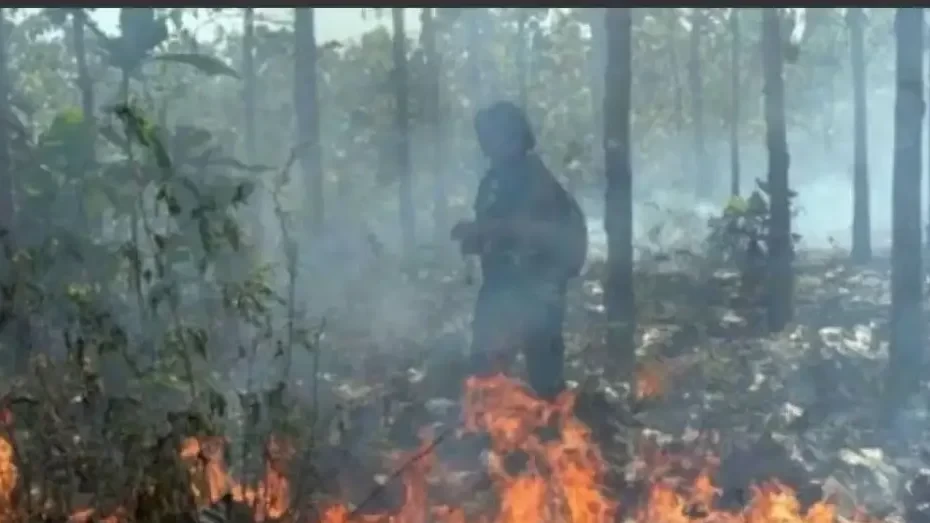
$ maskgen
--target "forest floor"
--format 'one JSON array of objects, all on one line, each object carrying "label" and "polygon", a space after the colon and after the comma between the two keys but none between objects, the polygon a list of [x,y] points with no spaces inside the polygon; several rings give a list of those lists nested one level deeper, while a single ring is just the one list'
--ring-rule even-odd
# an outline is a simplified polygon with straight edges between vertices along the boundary
[{"label": "forest floor", "polygon": [[[31,422],[56,429],[29,429],[11,449],[0,444],[0,459],[53,466],[64,447],[81,459],[60,465],[115,484],[107,514],[115,514],[135,473],[128,464],[137,452],[114,450],[127,439],[104,428],[119,408],[135,423],[145,424],[164,415],[151,411],[151,398],[168,411],[168,425],[198,442],[184,447],[185,466],[205,478],[194,490],[214,503],[223,491],[266,508],[253,510],[252,521],[283,518],[282,498],[333,506],[324,523],[343,523],[364,512],[370,521],[421,522],[422,506],[432,505],[432,521],[448,523],[512,521],[613,521],[615,502],[622,519],[638,522],[826,523],[819,501],[827,499],[840,518],[925,521],[919,505],[930,502],[930,474],[923,469],[930,455],[930,411],[923,393],[890,425],[882,418],[880,399],[888,351],[886,329],[889,295],[887,256],[868,267],[850,267],[842,251],[801,251],[796,260],[795,321],[780,335],[766,333],[763,309],[748,291],[765,282],[747,280],[734,271],[716,270],[696,255],[654,256],[640,263],[635,278],[640,344],[636,347],[607,347],[604,341],[603,264],[592,260],[570,289],[566,329],[569,394],[552,404],[537,401],[512,379],[463,382],[470,316],[477,289],[473,265],[427,253],[413,266],[379,258],[333,286],[306,293],[313,299],[328,291],[342,300],[325,311],[325,328],[312,351],[295,349],[284,415],[278,420],[252,413],[251,400],[234,377],[221,417],[236,420],[218,431],[233,444],[208,445],[210,430],[181,424],[164,387],[142,394],[142,402],[106,400],[102,409],[91,408],[102,397],[87,387],[88,373],[40,372],[23,412],[33,412],[37,397],[50,395],[56,401]],[[620,350],[636,350],[638,363],[632,387],[623,381],[612,363]],[[555,517],[527,511],[557,508],[599,512],[601,517]],[[265,404],[282,404],[280,388],[257,384]],[[257,436],[262,431],[286,435],[300,446],[281,445]],[[0,467],[0,510],[6,488],[16,480]],[[233,476],[250,477],[261,486],[248,492]],[[309,469],[284,468],[296,453]],[[85,425],[88,414],[103,428],[97,436]],[[246,450],[246,439],[269,447],[257,453]],[[447,505],[478,513],[475,518],[447,511]],[[265,460],[266,466],[247,472],[249,462]],[[67,506],[102,506],[100,501],[86,501]]]},{"label": "forest floor", "polygon": [[[911,482],[930,455],[930,418],[925,400],[908,407],[890,428],[881,420],[879,402],[888,347],[884,332],[889,304],[888,272],[882,260],[867,268],[852,268],[839,251],[822,250],[798,255],[795,320],[783,335],[768,335],[764,329],[764,310],[740,298],[741,277],[733,271],[668,268],[657,264],[637,273],[637,306],[642,343],[637,347],[639,399],[610,372],[611,350],[631,350],[603,346],[602,264],[592,262],[571,291],[566,329],[570,386],[578,393],[574,414],[590,424],[619,483],[629,484],[630,468],[646,444],[688,453],[714,453],[713,480],[719,490],[718,506],[741,504],[752,486],[774,479],[795,489],[803,507],[825,497],[849,518],[861,508],[877,519],[901,515]],[[408,282],[423,301],[431,304],[418,338],[408,337],[361,357],[335,358],[346,362],[335,388],[338,401],[378,407],[358,409],[356,436],[349,436],[352,449],[415,448],[419,428],[448,421],[454,415],[461,386],[460,352],[464,350],[470,310],[476,287],[463,272],[422,268]],[[330,323],[327,346],[351,347],[370,333],[341,331],[341,325],[360,325],[348,317]],[[385,395],[396,399],[388,421],[380,420]],[[448,457],[462,451],[437,449],[437,455]]]}]

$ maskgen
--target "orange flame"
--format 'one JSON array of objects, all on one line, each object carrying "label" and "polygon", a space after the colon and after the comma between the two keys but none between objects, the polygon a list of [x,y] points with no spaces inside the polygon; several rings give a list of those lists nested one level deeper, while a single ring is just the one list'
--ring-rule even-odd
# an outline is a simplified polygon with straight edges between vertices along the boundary
[{"label": "orange flame", "polygon": [[191,488],[198,506],[204,507],[218,502],[229,493],[234,501],[245,504],[252,508],[256,522],[280,518],[289,510],[290,500],[290,483],[286,476],[286,467],[295,450],[286,442],[278,438],[271,438],[267,444],[265,474],[256,486],[241,485],[229,474],[223,455],[226,444],[224,438],[213,436],[198,438],[190,437],[185,439],[181,447],[181,458],[188,462],[192,480]]},{"label": "orange flame", "polygon": [[637,370],[635,378],[635,395],[638,400],[662,397],[666,393],[666,388],[668,369],[660,362],[653,361],[641,365]]},{"label": "orange flame", "polygon": [[[603,489],[607,466],[588,428],[571,414],[576,396],[567,391],[551,403],[538,399],[517,382],[501,375],[468,379],[463,399],[465,431],[487,433],[490,437],[486,472],[496,495],[496,502],[471,515],[463,508],[431,502],[430,487],[436,483],[433,474],[439,466],[431,448],[436,440],[432,434],[421,434],[422,445],[413,453],[397,453],[396,460],[404,465],[400,476],[406,489],[401,506],[394,511],[372,514],[357,514],[346,504],[338,503],[325,507],[318,516],[319,523],[526,523],[610,523],[616,520],[619,506]],[[750,502],[740,511],[715,510],[715,502],[720,492],[713,484],[710,472],[718,463],[713,455],[697,453],[686,456],[670,456],[660,448],[643,445],[639,461],[649,487],[644,498],[626,517],[637,523],[834,523],[837,519],[836,506],[824,500],[804,510],[792,489],[773,480],[753,488]],[[253,520],[258,523],[293,515],[291,521],[305,523],[314,521],[297,515],[291,506],[291,487],[286,470],[296,451],[284,438],[270,438],[266,450],[266,466],[263,478],[254,486],[239,484],[228,472],[224,458],[225,440],[219,437],[186,438],[179,451],[190,472],[192,492],[199,507],[215,503],[227,495],[252,508]],[[6,438],[0,440],[0,523],[14,521],[12,492],[20,476],[13,462],[13,447]],[[92,507],[72,513],[71,523],[91,521],[96,511]],[[117,523],[129,520],[123,509],[119,509],[99,521]],[[860,514],[853,520],[862,523],[874,521]]]}]

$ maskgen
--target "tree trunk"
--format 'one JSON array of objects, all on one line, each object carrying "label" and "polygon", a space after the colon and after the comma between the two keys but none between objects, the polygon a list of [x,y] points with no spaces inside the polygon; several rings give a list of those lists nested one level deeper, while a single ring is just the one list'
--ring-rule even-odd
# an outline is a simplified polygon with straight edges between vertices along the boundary
[{"label": "tree trunk", "polygon": [[[604,120],[603,116],[604,100],[604,81],[606,66],[605,8],[587,8],[591,33],[591,56],[589,66],[589,71],[592,109],[592,118],[594,133],[594,144],[604,144]],[[603,158],[598,155],[593,155],[592,167],[598,175],[604,171]],[[592,146],[591,151],[596,150],[596,146]]]},{"label": "tree trunk", "polygon": [[740,121],[740,98],[741,94],[740,83],[740,66],[739,61],[741,45],[741,39],[739,21],[739,8],[732,8],[730,15],[731,49],[731,88],[730,143],[731,196],[736,197],[740,195],[740,184],[741,180],[740,163],[739,125]]},{"label": "tree trunk", "polygon": [[394,131],[396,168],[399,182],[399,210],[404,249],[407,255],[413,255],[415,247],[415,214],[411,173],[409,142],[409,125],[407,52],[404,16],[404,8],[392,8],[393,30],[393,47],[395,106],[395,122]]},{"label": "tree trunk", "polygon": [[300,146],[300,161],[304,172],[305,186],[310,193],[311,219],[311,227],[314,232],[318,232],[322,229],[324,218],[324,201],[322,165],[320,138],[319,104],[317,85],[317,50],[315,34],[315,14],[313,8],[295,8],[295,78],[294,92],[296,116]]},{"label": "tree trunk", "polygon": [[[97,133],[95,113],[96,109],[94,97],[93,83],[88,70],[86,46],[86,12],[82,9],[76,8],[71,10],[72,32],[72,45],[77,71],[77,82],[81,97],[83,123],[84,131],[88,137],[94,137],[89,140],[91,147],[78,157],[83,165],[75,166],[82,172],[91,169],[96,159],[95,140]],[[78,211],[77,219],[80,223],[76,224],[79,230],[92,234],[90,220],[86,208],[84,199],[78,186],[72,188],[77,203]]]},{"label": "tree trunk", "polygon": [[73,30],[72,41],[78,75],[77,82],[81,94],[82,106],[87,132],[96,133],[95,114],[96,110],[94,96],[93,83],[88,70],[85,33],[86,25],[86,13],[81,9],[74,9],[72,16],[72,24]]},{"label": "tree trunk", "polygon": [[772,332],[779,332],[791,321],[793,296],[793,274],[792,270],[793,248],[791,235],[789,189],[788,184],[789,155],[787,148],[785,117],[782,42],[780,27],[780,15],[777,8],[764,8],[762,16],[762,52],[766,132],[766,138],[769,155],[768,170],[768,188],[770,200],[770,219],[768,239],[769,290],[768,324]]},{"label": "tree trunk", "polygon": [[888,407],[898,406],[918,390],[923,363],[924,340],[922,313],[923,282],[921,240],[921,177],[922,121],[925,108],[923,98],[923,38],[924,25],[922,8],[898,8],[896,15],[896,88],[893,178],[893,216],[891,289],[890,354],[887,390]]},{"label": "tree trunk", "polygon": [[437,244],[447,241],[449,232],[446,183],[444,168],[444,135],[441,127],[440,104],[441,70],[442,71],[441,59],[437,49],[437,21],[432,8],[422,8],[421,28],[421,44],[426,57],[427,78],[425,100],[426,123],[428,127],[428,135],[432,141],[429,156],[429,165],[434,177],[433,206],[434,239]]},{"label": "tree trunk", "polygon": [[[0,235],[12,235],[14,228],[14,197],[12,165],[10,146],[11,132],[7,118],[0,118]],[[0,114],[6,115],[11,113],[10,102],[10,91],[7,41],[10,37],[7,33],[7,9],[0,8]],[[0,242],[12,239],[9,237],[2,237]]]},{"label": "tree trunk", "polygon": [[[243,33],[241,63],[241,72],[243,81],[242,98],[243,120],[243,142],[246,161],[251,164],[257,163],[256,101],[257,80],[254,61],[255,41],[254,8],[243,8]],[[251,233],[253,244],[260,249],[264,250],[273,248],[273,243],[268,234],[260,234],[263,228],[265,201],[265,192],[257,192],[249,203],[251,208]]]},{"label": "tree trunk", "polygon": [[[667,18],[670,37],[667,40],[669,64],[671,70],[674,98],[673,120],[676,132],[676,137],[683,142],[685,129],[684,122],[684,90],[680,73],[680,63],[676,40],[674,37],[679,31],[678,8],[669,8],[671,16]],[[690,163],[687,147],[677,147],[679,156],[679,175],[686,176],[690,174]]]},{"label": "tree trunk", "polygon": [[254,22],[254,8],[243,8],[242,72],[243,80],[244,141],[246,156],[249,162],[257,162],[256,123],[256,97],[257,81],[254,60],[255,43]]},{"label": "tree trunk", "polygon": [[854,262],[863,263],[870,261],[872,254],[870,234],[870,198],[868,170],[866,77],[863,43],[863,29],[864,17],[862,9],[853,7],[848,10],[848,21],[850,33],[850,52],[854,99],[854,191],[851,256]]},{"label": "tree trunk", "polygon": [[618,369],[629,379],[632,375],[635,362],[635,307],[633,290],[632,203],[632,177],[630,135],[631,105],[631,46],[632,14],[630,8],[608,8],[606,15],[607,56],[605,78],[604,123],[604,145],[607,188],[605,198],[605,229],[608,237],[607,280],[605,287],[605,304],[608,320],[608,346],[618,351],[615,359]]},{"label": "tree trunk", "polygon": [[707,158],[705,146],[704,107],[703,85],[700,58],[702,14],[699,8],[692,8],[688,69],[689,73],[689,86],[691,93],[691,101],[694,162],[696,173],[696,194],[700,197],[710,197],[711,181],[707,166]]},{"label": "tree trunk", "polygon": [[[463,14],[464,34],[466,56],[465,69],[465,92],[473,110],[483,107],[486,103],[483,93],[482,83],[483,79],[481,64],[481,56],[483,49],[483,43],[480,36],[479,25],[474,8],[465,8]],[[483,174],[485,162],[483,157],[479,150],[475,149],[473,160],[468,164],[479,179]],[[525,108],[529,115],[529,107]]]},{"label": "tree trunk", "polygon": [[528,101],[527,82],[527,43],[526,28],[528,20],[527,12],[525,8],[516,8],[517,12],[516,59],[518,96],[520,107],[526,111]]},{"label": "tree trunk", "polygon": [[[12,160],[11,155],[11,130],[7,118],[0,118],[0,246],[8,246],[15,247],[15,207]],[[12,315],[12,334],[10,342],[13,347],[12,354],[12,365],[14,373],[22,373],[27,371],[32,348],[29,316],[23,308],[17,304],[15,298],[9,300],[3,296],[0,306],[5,314]],[[11,113],[10,100],[10,74],[8,62],[8,50],[7,43],[9,39],[7,20],[8,9],[0,8],[0,115],[7,115]],[[6,264],[11,261],[2,256],[0,263]]]}]

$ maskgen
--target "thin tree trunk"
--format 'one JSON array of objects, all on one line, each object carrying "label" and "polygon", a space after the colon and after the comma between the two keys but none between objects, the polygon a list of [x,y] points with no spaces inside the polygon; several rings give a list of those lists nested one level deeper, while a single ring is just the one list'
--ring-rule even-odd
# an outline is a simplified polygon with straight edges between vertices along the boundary
[{"label": "thin tree trunk", "polygon": [[320,137],[319,105],[317,85],[317,50],[315,34],[315,14],[313,8],[295,8],[295,82],[294,91],[296,115],[301,154],[300,159],[311,201],[311,228],[318,233],[322,228],[325,215]]},{"label": "thin tree trunk", "polygon": [[890,355],[887,393],[888,407],[893,408],[899,406],[918,390],[923,364],[925,345],[923,318],[923,281],[921,239],[921,188],[922,121],[925,109],[923,97],[923,71],[924,25],[922,8],[898,8],[896,15],[896,88],[892,212],[893,216],[891,290]]},{"label": "thin tree trunk", "polygon": [[[669,37],[666,43],[668,47],[668,56],[670,64],[674,96],[674,107],[672,116],[677,138],[683,141],[684,135],[684,90],[680,73],[681,69],[677,46],[677,41],[674,37],[678,32],[679,28],[678,15],[678,8],[669,8],[671,15],[667,18],[668,22]],[[689,170],[690,162],[687,148],[678,146],[680,176],[686,176],[690,174]]]},{"label": "thin tree trunk", "polygon": [[699,8],[692,8],[688,70],[689,74],[689,85],[691,93],[691,98],[694,163],[696,171],[696,194],[700,197],[708,197],[711,187],[711,181],[707,166],[707,158],[705,145],[703,81],[702,76],[700,57],[702,22],[702,14]]},{"label": "thin tree trunk", "polygon": [[429,154],[430,168],[434,177],[433,204],[434,239],[438,243],[446,241],[449,233],[446,184],[444,168],[444,134],[441,126],[440,105],[441,69],[441,60],[437,48],[437,18],[433,12],[433,8],[422,8],[421,44],[426,57],[427,73],[427,91],[425,95],[425,110],[429,136],[432,141]]},{"label": "thin tree trunk", "polygon": [[605,117],[604,144],[607,189],[605,197],[605,228],[608,239],[607,278],[604,297],[608,320],[608,346],[615,348],[617,368],[631,378],[635,362],[635,307],[633,290],[632,205],[632,178],[630,132],[631,106],[631,46],[632,14],[630,8],[608,8],[605,19],[607,42],[604,112]]},{"label": "thin tree trunk", "polygon": [[[465,8],[463,18],[465,36],[466,56],[465,68],[466,96],[471,103],[473,110],[482,107],[486,102],[483,96],[482,79],[481,56],[483,49],[483,43],[480,37],[479,29],[474,8]],[[480,178],[483,174],[484,159],[480,152],[476,149],[471,166],[475,174]],[[529,115],[529,107],[526,111]]]},{"label": "thin tree trunk", "polygon": [[[604,138],[604,120],[603,116],[604,102],[604,81],[606,66],[606,47],[605,8],[592,8],[587,8],[591,33],[591,54],[589,68],[591,99],[592,123],[594,131],[594,144],[603,144]],[[604,172],[603,158],[598,155],[593,155],[594,158],[592,162],[594,170],[598,174]],[[591,150],[595,150],[597,146],[593,146]]]},{"label": "thin tree trunk", "polygon": [[[8,117],[11,113],[10,100],[10,76],[7,43],[9,39],[7,20],[8,9],[0,8],[0,116],[0,153],[0,247],[16,247],[15,230],[15,207],[12,156],[11,151],[11,131]],[[21,373],[27,371],[32,349],[31,325],[28,313],[17,303],[15,297],[3,296],[0,305],[6,314],[12,315],[12,363],[14,372]],[[0,263],[9,263],[9,259],[0,255]]]},{"label": "thin tree trunk", "polygon": [[516,59],[518,96],[520,107],[526,110],[528,101],[527,82],[527,46],[526,29],[528,18],[526,8],[516,8],[517,12]]},{"label": "thin tree trunk", "polygon": [[86,13],[81,9],[74,9],[72,13],[72,24],[73,30],[72,39],[78,76],[77,81],[81,94],[82,106],[86,126],[89,133],[95,133],[96,126],[95,115],[96,110],[93,83],[88,70],[86,46]]},{"label": "thin tree trunk", "polygon": [[[79,166],[82,172],[91,168],[96,159],[95,140],[97,131],[95,113],[96,109],[94,97],[93,83],[88,70],[86,46],[86,12],[82,9],[76,8],[71,10],[72,32],[72,44],[78,76],[77,82],[81,97],[84,132],[90,138],[88,142],[92,146],[80,157],[85,163]],[[92,234],[90,220],[86,208],[84,199],[78,186],[73,186],[78,209],[79,230]]]},{"label": "thin tree trunk", "polygon": [[739,20],[739,8],[732,8],[730,15],[731,51],[731,97],[730,144],[731,196],[736,197],[740,195],[740,184],[741,180],[740,165],[739,125],[740,121],[740,98],[741,94],[740,83],[740,59],[741,40]]},{"label": "thin tree trunk", "polygon": [[[14,228],[14,197],[12,165],[10,146],[11,134],[7,116],[0,119],[0,233],[12,235]],[[7,9],[0,8],[0,115],[9,115],[11,111],[10,106],[10,91],[7,41],[9,37],[7,33]]]},{"label": "thin tree trunk", "polygon": [[[242,95],[243,123],[243,144],[246,161],[251,164],[257,163],[256,101],[256,91],[257,81],[254,61],[255,39],[254,8],[243,8],[243,32],[241,64],[243,82]],[[249,203],[252,210],[251,214],[250,227],[253,244],[262,250],[271,249],[273,243],[268,234],[259,234],[263,229],[265,203],[265,192],[257,192]]]},{"label": "thin tree trunk", "polygon": [[792,268],[793,250],[791,233],[788,177],[789,163],[786,135],[782,45],[780,15],[777,8],[764,8],[762,16],[762,53],[767,147],[769,152],[768,173],[768,187],[770,199],[770,220],[768,240],[769,289],[768,324],[772,332],[782,331],[792,318],[793,284]]},{"label": "thin tree trunk", "polygon": [[242,74],[243,79],[244,141],[246,156],[249,162],[256,162],[257,147],[256,136],[256,99],[257,81],[254,61],[255,41],[254,8],[243,8]]},{"label": "thin tree trunk", "polygon": [[395,91],[395,121],[394,130],[396,167],[399,181],[399,212],[405,253],[412,256],[415,249],[415,211],[414,207],[409,142],[409,102],[406,35],[404,17],[404,8],[392,8],[393,32],[394,87]]},{"label": "thin tree trunk", "polygon": [[867,263],[871,258],[872,254],[870,232],[870,199],[868,167],[866,76],[863,43],[863,9],[853,7],[848,10],[848,20],[850,32],[850,52],[854,100],[854,191],[851,256],[854,262]]}]

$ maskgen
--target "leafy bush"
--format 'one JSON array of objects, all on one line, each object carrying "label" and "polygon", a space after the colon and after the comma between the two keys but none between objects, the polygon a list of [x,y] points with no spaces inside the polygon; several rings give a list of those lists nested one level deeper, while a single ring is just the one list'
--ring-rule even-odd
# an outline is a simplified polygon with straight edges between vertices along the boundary
[{"label": "leafy bush", "polygon": [[[737,270],[741,274],[744,295],[756,292],[760,283],[764,281],[767,270],[766,260],[769,249],[770,211],[768,186],[763,182],[757,179],[757,187],[748,198],[732,197],[728,202],[721,215],[713,217],[708,221],[709,234],[706,240],[706,247],[710,261],[716,265]],[[800,240],[800,235],[792,233],[792,246]],[[789,190],[789,202],[796,196],[795,192]],[[792,207],[792,216],[798,212]]]}]

